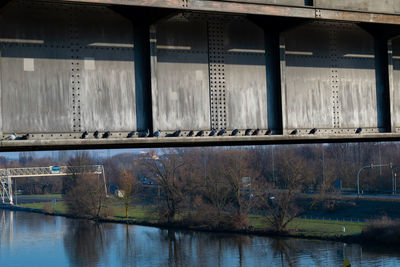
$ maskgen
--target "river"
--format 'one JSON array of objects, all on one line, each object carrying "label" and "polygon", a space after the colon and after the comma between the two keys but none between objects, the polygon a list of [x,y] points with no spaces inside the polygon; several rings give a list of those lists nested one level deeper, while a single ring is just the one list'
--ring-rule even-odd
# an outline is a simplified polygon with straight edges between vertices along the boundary
[{"label": "river", "polygon": [[377,247],[363,247],[357,244],[287,238],[275,238],[230,234],[222,234],[185,231],[168,230],[151,227],[105,223],[99,224],[84,220],[77,220],[31,213],[0,210],[0,267],[30,266],[111,266],[186,266],[190,267],[201,266],[219,266],[223,267],[248,266],[308,266],[342,266],[345,256],[349,259],[353,266],[400,266],[400,250]]}]

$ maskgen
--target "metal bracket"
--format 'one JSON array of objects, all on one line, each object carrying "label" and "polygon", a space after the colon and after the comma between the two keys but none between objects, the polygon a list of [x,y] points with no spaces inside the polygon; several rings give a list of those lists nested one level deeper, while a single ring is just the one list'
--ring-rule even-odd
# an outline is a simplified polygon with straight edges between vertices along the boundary
[{"label": "metal bracket", "polygon": [[315,9],[315,18],[321,18],[322,17],[322,13],[320,9]]},{"label": "metal bracket", "polygon": [[188,8],[189,4],[189,0],[182,0],[182,7],[187,8]]}]

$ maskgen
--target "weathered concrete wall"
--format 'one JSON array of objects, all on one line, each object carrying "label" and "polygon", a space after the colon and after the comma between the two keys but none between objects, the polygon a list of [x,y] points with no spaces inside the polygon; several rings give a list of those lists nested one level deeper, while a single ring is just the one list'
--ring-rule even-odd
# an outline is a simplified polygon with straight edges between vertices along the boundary
[{"label": "weathered concrete wall", "polygon": [[[13,0],[0,9],[0,131],[8,135],[14,132],[20,134],[31,133],[30,146],[62,145],[63,140],[79,139],[83,131],[90,131],[90,138],[76,141],[76,146],[109,144],[105,141],[94,140],[92,133],[97,130],[101,132],[112,131],[113,146],[129,144],[146,146],[153,143],[150,138],[123,142],[131,130],[195,131],[215,129],[228,129],[228,134],[209,141],[198,141],[204,144],[214,144],[222,138],[228,138],[229,142],[243,142],[244,129],[262,129],[259,137],[246,137],[261,141],[284,142],[304,140],[324,140],[331,137],[337,140],[356,134],[357,128],[362,127],[362,135],[390,131],[390,123],[394,132],[400,129],[399,101],[400,73],[400,40],[392,39],[393,54],[389,54],[390,92],[387,85],[386,36],[394,33],[388,30],[379,33],[380,26],[375,28],[370,25],[317,20],[310,21],[290,20],[286,18],[257,17],[211,13],[184,12],[179,14],[168,11],[171,16],[160,18],[157,13],[144,23],[137,15],[150,10],[132,8],[127,10],[97,5],[83,5],[44,1]],[[186,141],[164,141],[161,135],[159,144],[182,144]],[[5,140],[0,146],[17,148],[20,143],[13,143],[9,147]],[[190,144],[203,139],[186,137]],[[227,136],[235,129],[242,130],[235,136]],[[318,130],[316,135],[308,134],[313,127]],[[259,0],[265,3],[283,2]],[[290,135],[294,129],[298,130],[297,134]],[[307,3],[294,1],[293,5]]]},{"label": "weathered concrete wall", "polygon": [[346,0],[314,0],[316,7],[321,8],[339,9],[344,10],[362,11],[378,13],[382,12],[383,13],[400,13],[400,1],[396,0],[350,0],[352,1]]},{"label": "weathered concrete wall", "polygon": [[285,128],[289,133],[294,129],[304,129],[305,134],[313,128],[317,128],[323,133],[352,133],[359,127],[368,132],[383,130],[388,126],[378,119],[378,98],[385,87],[377,84],[374,40],[372,36],[354,24],[327,22],[315,22],[293,28],[282,35],[282,46],[285,50],[282,62],[282,83],[284,104],[284,122]]},{"label": "weathered concrete wall", "polygon": [[369,130],[376,130],[376,128],[386,128],[378,119],[378,91],[385,89],[377,85],[377,80],[375,67],[376,61],[374,47],[374,40],[372,36],[353,24],[342,24],[337,26],[336,37],[336,45],[338,54],[337,63],[337,80],[339,84],[338,95],[339,101],[337,111],[339,114],[339,124],[340,128],[355,128],[359,127],[368,128],[372,128]]},{"label": "weathered concrete wall", "polygon": [[311,0],[313,1],[307,0],[224,0],[230,2],[246,3],[269,4],[274,5],[295,6],[300,7],[309,6],[313,6],[317,8],[322,8],[342,10],[357,11],[361,11],[377,13],[387,13],[391,14],[400,12],[400,1],[396,0]]},{"label": "weathered concrete wall", "polygon": [[390,41],[389,65],[390,83],[390,87],[391,109],[391,118],[392,122],[391,124],[393,132],[400,132],[400,38],[396,38]]},{"label": "weathered concrete wall", "polygon": [[97,6],[63,5],[36,1],[16,1],[9,3],[4,9],[0,21],[1,80],[3,132],[32,133],[56,133],[111,130],[116,131],[128,131],[136,129],[135,85],[134,68],[134,31],[131,21],[105,7]]},{"label": "weathered concrete wall", "polygon": [[153,107],[153,121],[154,129],[171,130],[227,129],[268,128],[267,99],[266,68],[264,34],[263,30],[254,24],[240,17],[228,16],[216,16],[201,14],[185,14],[162,20],[153,26],[152,35],[152,85]]},{"label": "weathered concrete wall", "polygon": [[398,4],[397,0],[357,0],[353,1],[349,0],[341,0],[337,1],[333,0],[322,0],[318,6],[317,0],[306,0],[302,1],[298,0],[166,0],[66,0],[58,0],[68,2],[94,3],[98,4],[131,6],[173,9],[180,10],[184,12],[190,11],[211,12],[260,15],[315,19],[356,22],[395,24],[399,25],[400,21],[398,17]]},{"label": "weathered concrete wall", "polygon": [[180,129],[184,130],[199,129],[208,129],[210,126],[210,110],[208,68],[208,58],[207,25],[205,21],[198,17],[185,17],[180,15],[166,20],[163,20],[153,27],[151,35],[152,81],[153,129],[172,130]]},{"label": "weathered concrete wall", "polygon": [[306,3],[310,1],[304,0],[228,0],[226,1],[233,2],[249,3],[268,4],[286,5],[291,6],[304,6],[305,4]]},{"label": "weathered concrete wall", "polygon": [[266,65],[266,51],[264,39],[264,33],[262,29],[250,22],[243,19],[235,19],[226,24],[226,36],[224,44],[225,50],[225,69],[226,99],[227,103],[226,108],[226,129],[233,129],[237,128],[242,129],[268,129],[268,116],[267,85],[266,78],[267,74]]},{"label": "weathered concrete wall", "polygon": [[0,19],[0,43],[1,57],[0,61],[1,69],[1,107],[2,111],[3,131],[8,132],[38,132],[47,131],[54,132],[73,131],[73,99],[70,84],[70,45],[68,41],[69,28],[67,9],[63,6],[46,6],[38,5],[29,1],[13,1],[6,6]]},{"label": "weathered concrete wall", "polygon": [[128,131],[136,128],[135,78],[134,67],[134,30],[132,24],[129,20],[106,8],[100,7],[87,7],[89,8],[78,7],[80,10],[75,13],[76,17],[77,28],[79,36],[79,42],[82,47],[79,51],[80,64],[82,73],[80,101],[81,117],[81,129],[91,131],[99,130],[104,131],[110,130],[117,131]]},{"label": "weathered concrete wall", "polygon": [[331,77],[331,73],[328,62],[329,56],[329,32],[325,30],[323,25],[317,24],[309,24],[287,31],[281,37],[281,46],[283,59],[281,57],[282,69],[282,97],[284,113],[283,116],[284,124],[284,128],[290,130],[302,128],[308,129],[317,128],[333,128],[333,108],[331,104],[331,93],[332,89],[330,81]]}]

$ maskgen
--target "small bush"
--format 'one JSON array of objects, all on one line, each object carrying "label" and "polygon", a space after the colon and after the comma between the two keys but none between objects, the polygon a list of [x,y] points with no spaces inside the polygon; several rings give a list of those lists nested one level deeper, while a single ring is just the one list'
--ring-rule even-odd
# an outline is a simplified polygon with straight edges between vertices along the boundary
[{"label": "small bush", "polygon": [[112,208],[107,206],[104,206],[101,211],[100,216],[102,218],[108,218],[112,217],[112,216],[114,212]]},{"label": "small bush", "polygon": [[224,229],[228,230],[237,229],[237,225],[243,222],[239,221],[232,217],[230,213],[223,211],[218,211],[218,209],[210,205],[198,201],[194,204],[195,208],[192,212],[187,213],[182,220],[183,223],[187,225],[207,228],[208,229],[220,229],[218,230]]},{"label": "small bush", "polygon": [[377,220],[372,220],[367,223],[367,227],[363,230],[361,234],[361,238],[366,242],[371,243],[380,243],[393,245],[394,244],[400,244],[400,220],[391,220],[389,217],[385,216]]},{"label": "small bush", "polygon": [[52,202],[49,202],[45,204],[43,208],[43,211],[46,213],[53,213],[53,206]]}]

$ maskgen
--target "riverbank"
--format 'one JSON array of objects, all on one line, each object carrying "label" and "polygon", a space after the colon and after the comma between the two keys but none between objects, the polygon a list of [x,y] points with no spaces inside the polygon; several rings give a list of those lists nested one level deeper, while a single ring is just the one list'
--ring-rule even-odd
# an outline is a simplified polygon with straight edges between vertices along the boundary
[{"label": "riverbank", "polygon": [[[249,227],[246,229],[225,229],[211,228],[207,226],[194,226],[188,225],[183,222],[166,223],[158,221],[157,211],[147,206],[138,206],[129,210],[130,217],[124,218],[123,206],[114,206],[112,215],[110,217],[97,219],[98,222],[114,223],[131,224],[172,229],[201,231],[206,232],[218,232],[244,234],[263,236],[277,236],[335,241],[344,242],[360,243],[360,235],[362,230],[365,226],[365,223],[358,222],[338,221],[307,219],[298,218],[289,224],[288,231],[283,233],[278,233],[266,230],[265,217],[258,215],[249,215]],[[63,202],[57,202],[55,206],[50,202],[41,202],[39,203],[28,203],[17,206],[0,205],[0,208],[27,212],[31,212],[54,216],[61,216],[76,219],[85,219],[94,220],[88,217],[80,217],[68,214]],[[344,226],[345,232],[342,231]]]},{"label": "riverbank", "polygon": [[228,267],[251,266],[306,266],[310,267],[331,266],[342,266],[346,257],[353,264],[363,266],[372,266],[378,263],[384,266],[400,266],[400,256],[398,249],[381,246],[367,246],[363,244],[326,241],[316,239],[294,238],[275,236],[259,236],[252,234],[239,234],[223,232],[214,232],[196,231],[168,228],[150,227],[117,223],[103,223],[99,224],[93,221],[70,219],[60,216],[47,216],[31,212],[16,212],[5,210],[0,210],[0,255],[8,255],[0,258],[0,266],[42,266],[44,262],[53,266],[164,266],[213,266]]}]

